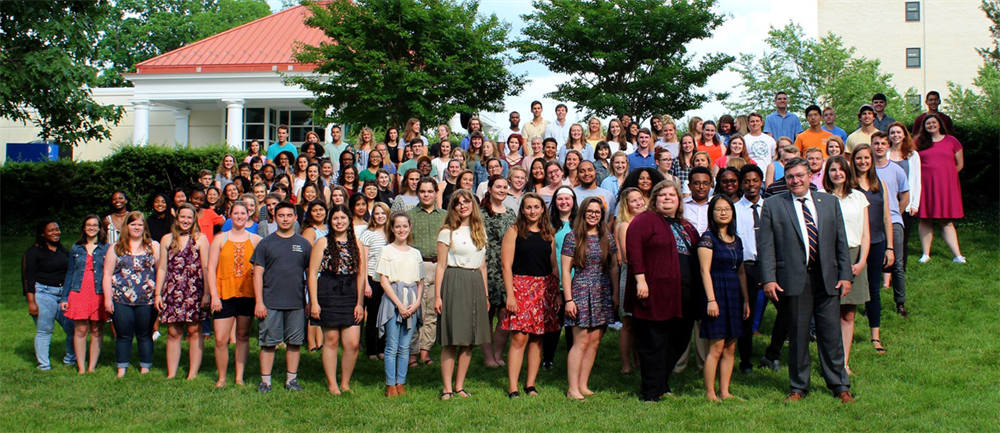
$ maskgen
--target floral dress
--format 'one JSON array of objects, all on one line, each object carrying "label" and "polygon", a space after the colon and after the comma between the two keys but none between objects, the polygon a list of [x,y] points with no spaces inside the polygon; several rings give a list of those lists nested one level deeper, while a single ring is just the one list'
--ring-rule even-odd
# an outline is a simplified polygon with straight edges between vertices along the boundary
[{"label": "floral dress", "polygon": [[[602,270],[600,239],[598,235],[594,234],[587,237],[587,252],[585,261],[586,265],[583,269],[576,269],[571,282],[572,297],[577,308],[577,316],[574,320],[567,315],[565,319],[565,326],[576,326],[586,328],[605,326],[614,321],[613,289],[610,274]],[[576,250],[575,233],[571,231],[565,237],[560,255],[573,257]],[[609,236],[609,253],[613,258],[617,253],[617,246],[613,237]]]},{"label": "floral dress", "polygon": [[159,318],[162,323],[168,323],[201,322],[206,316],[205,311],[201,308],[204,291],[204,284],[201,257],[195,241],[192,237],[183,248],[169,256],[167,264],[166,280],[162,292],[164,308],[160,313]]},{"label": "floral dress", "polygon": [[484,224],[488,239],[492,241],[486,249],[486,260],[489,301],[493,309],[506,308],[506,290],[502,274],[501,247],[502,240],[508,229],[515,222],[515,213],[509,206],[504,213],[492,216],[487,212],[483,212]]}]

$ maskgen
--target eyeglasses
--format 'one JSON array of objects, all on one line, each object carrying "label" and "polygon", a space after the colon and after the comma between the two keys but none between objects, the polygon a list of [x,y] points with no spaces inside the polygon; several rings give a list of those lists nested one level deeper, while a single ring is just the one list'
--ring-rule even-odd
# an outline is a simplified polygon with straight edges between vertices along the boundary
[{"label": "eyeglasses", "polygon": [[587,210],[586,213],[586,215],[590,215],[599,216],[603,213],[601,210]]},{"label": "eyeglasses", "polygon": [[732,209],[728,208],[717,208],[713,210],[715,213],[724,214],[728,214],[733,212]]}]

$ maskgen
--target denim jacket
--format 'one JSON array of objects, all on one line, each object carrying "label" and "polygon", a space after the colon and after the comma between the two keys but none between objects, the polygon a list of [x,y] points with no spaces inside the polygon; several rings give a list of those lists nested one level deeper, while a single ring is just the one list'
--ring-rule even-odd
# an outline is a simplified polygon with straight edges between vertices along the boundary
[{"label": "denim jacket", "polygon": [[[81,289],[87,258],[87,253],[85,245],[74,244],[71,249],[66,277],[64,284],[60,302],[68,302],[69,292],[72,291],[79,292]],[[104,244],[98,244],[92,253],[93,257],[94,279],[96,295],[103,295],[102,287],[104,260],[110,244]]]}]

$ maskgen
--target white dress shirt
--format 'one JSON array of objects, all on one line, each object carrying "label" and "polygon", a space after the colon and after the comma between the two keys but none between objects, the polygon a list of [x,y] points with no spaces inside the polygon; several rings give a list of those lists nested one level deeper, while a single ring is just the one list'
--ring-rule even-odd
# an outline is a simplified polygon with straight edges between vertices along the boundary
[{"label": "white dress shirt", "polygon": [[699,236],[708,230],[708,211],[710,200],[706,200],[703,204],[699,204],[691,197],[684,199],[684,217],[690,221],[695,227],[699,235]]},{"label": "white dress shirt", "polygon": [[564,119],[563,124],[560,125],[558,120],[549,123],[545,130],[545,138],[555,138],[558,146],[562,146],[569,140],[569,131],[572,123]]},{"label": "white dress shirt", "polygon": [[[742,239],[743,246],[744,260],[753,261],[757,261],[756,231],[754,226],[753,207],[754,203],[750,201],[744,195],[735,205],[737,235]],[[758,197],[756,212],[759,218],[763,210],[764,200]]]},{"label": "white dress shirt", "polygon": [[818,227],[818,216],[811,192],[809,190],[806,195],[802,197],[792,195],[795,211],[800,227],[804,249],[806,257],[806,262],[808,263],[810,259],[809,241],[804,214],[802,210],[802,203],[798,200],[801,198],[806,198],[805,204],[809,210],[817,227],[817,237],[819,232]]}]

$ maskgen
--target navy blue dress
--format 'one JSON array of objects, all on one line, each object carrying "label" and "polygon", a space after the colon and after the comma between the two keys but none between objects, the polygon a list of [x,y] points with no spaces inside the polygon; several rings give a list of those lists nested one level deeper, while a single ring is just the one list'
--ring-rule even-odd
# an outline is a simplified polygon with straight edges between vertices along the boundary
[{"label": "navy blue dress", "polygon": [[698,244],[698,248],[708,248],[712,250],[713,254],[710,274],[712,278],[715,299],[718,304],[719,316],[713,318],[705,314],[701,321],[700,338],[707,339],[730,339],[742,337],[743,301],[738,276],[738,270],[743,262],[743,247],[741,239],[737,236],[734,242],[728,244],[721,241],[710,231],[706,231],[702,236]]}]

